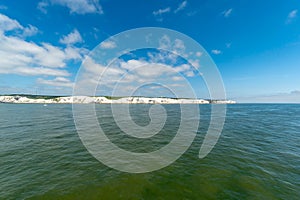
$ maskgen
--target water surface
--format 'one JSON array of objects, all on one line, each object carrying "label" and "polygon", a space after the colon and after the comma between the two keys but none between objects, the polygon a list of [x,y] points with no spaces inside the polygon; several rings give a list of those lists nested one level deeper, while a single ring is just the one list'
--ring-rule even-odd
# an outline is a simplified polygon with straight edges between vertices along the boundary
[{"label": "water surface", "polygon": [[[198,159],[198,153],[209,123],[210,105],[200,105],[201,115],[200,126],[195,139],[188,151],[179,159],[171,165],[158,171],[142,174],[128,174],[111,169],[102,164],[89,154],[81,142],[74,126],[71,105],[59,105],[53,104],[46,107],[38,104],[0,104],[0,199],[298,199],[300,192],[300,105],[270,104],[244,104],[228,105],[226,122],[221,137],[212,152],[204,159]],[[120,147],[131,151],[142,152],[147,152],[159,149],[170,141],[174,136],[178,127],[180,112],[178,105],[165,105],[169,118],[163,130],[152,138],[148,140],[135,139],[124,134],[115,124],[110,111],[109,105],[96,105],[99,122],[111,140]],[[131,110],[132,117],[138,125],[147,125],[150,121],[148,114],[149,105],[132,105]]]}]

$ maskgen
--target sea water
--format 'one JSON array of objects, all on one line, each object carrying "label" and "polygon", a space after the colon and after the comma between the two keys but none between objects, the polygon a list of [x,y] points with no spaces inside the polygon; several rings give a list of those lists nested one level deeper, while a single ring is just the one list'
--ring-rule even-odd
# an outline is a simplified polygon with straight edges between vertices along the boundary
[{"label": "sea water", "polygon": [[[0,104],[0,199],[298,199],[300,195],[300,105],[294,104],[242,104],[228,105],[225,124],[218,142],[208,156],[202,159],[197,156],[210,122],[211,105],[199,105],[200,111],[200,121],[195,140],[187,151],[176,161],[170,165],[157,171],[139,174],[133,174],[117,171],[106,166],[93,157],[83,145],[77,133],[72,114],[72,105],[52,104],[45,106],[41,104]],[[168,114],[168,118],[162,131],[151,138],[145,139],[131,137],[122,132],[115,122],[109,105],[95,105],[99,123],[110,140],[121,148],[135,152],[150,152],[160,149],[170,141],[176,135],[180,121],[180,105],[164,105]],[[130,105],[132,119],[140,126],[146,126],[150,120],[148,111],[151,105]]]}]

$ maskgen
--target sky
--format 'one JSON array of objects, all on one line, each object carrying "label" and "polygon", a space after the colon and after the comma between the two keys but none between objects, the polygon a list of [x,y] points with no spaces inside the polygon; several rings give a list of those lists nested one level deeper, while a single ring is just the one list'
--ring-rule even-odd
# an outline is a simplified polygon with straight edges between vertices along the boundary
[{"label": "sky", "polygon": [[[182,59],[178,58],[173,62],[167,59],[159,60],[163,52],[135,52],[125,55],[117,60],[118,65],[113,72],[121,73],[138,64],[146,64],[143,68],[130,74],[131,79],[137,81],[138,78],[148,77],[147,81],[154,81],[158,73],[162,80],[172,76],[172,84],[175,88],[180,85],[180,78],[159,66],[154,67],[151,63],[155,60],[162,64],[172,66],[175,71],[187,79],[194,88],[202,87],[201,74],[196,74],[188,63],[192,64],[201,71],[203,55],[208,54],[217,66],[224,83],[227,98],[236,100],[240,102],[287,102],[300,103],[300,1],[296,0],[281,1],[277,0],[240,0],[163,0],[59,0],[0,0],[0,94],[13,94],[18,93],[33,94],[66,95],[72,94],[74,82],[83,60],[87,61],[93,67],[92,72],[102,67],[89,57],[94,48],[108,51],[118,47],[115,43],[108,42],[110,37],[128,30],[145,27],[158,27],[170,29],[185,34],[203,46],[203,51],[194,53],[194,59]],[[175,39],[171,41],[173,50],[178,45],[185,48],[185,44]],[[197,92],[197,97],[208,98],[206,93]],[[99,89],[98,94],[106,95],[106,92]],[[156,86],[152,86],[147,89],[154,91]],[[166,53],[165,58],[173,57]],[[160,96],[169,95],[162,92]]]}]

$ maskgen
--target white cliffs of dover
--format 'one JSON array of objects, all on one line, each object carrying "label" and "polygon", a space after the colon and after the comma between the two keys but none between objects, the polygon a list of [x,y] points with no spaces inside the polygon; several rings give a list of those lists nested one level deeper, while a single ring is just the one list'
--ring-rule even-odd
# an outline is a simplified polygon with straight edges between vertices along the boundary
[{"label": "white cliffs of dover", "polygon": [[109,99],[105,97],[99,97],[77,96],[61,97],[46,99],[40,98],[36,98],[32,99],[25,96],[0,96],[0,103],[21,103],[23,104],[27,103],[38,104],[38,103],[45,104],[70,104],[74,103],[79,104],[93,103],[100,104],[113,104],[111,103],[120,104],[207,104],[211,103],[222,104],[233,104],[237,102],[230,100],[216,100],[210,101],[202,99],[182,99],[164,98],[160,98],[138,97],[124,97],[116,99]]}]

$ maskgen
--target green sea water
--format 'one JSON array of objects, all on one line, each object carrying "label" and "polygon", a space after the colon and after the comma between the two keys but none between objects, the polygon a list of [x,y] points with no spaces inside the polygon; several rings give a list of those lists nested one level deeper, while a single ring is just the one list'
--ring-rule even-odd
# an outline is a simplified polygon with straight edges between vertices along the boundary
[{"label": "green sea water", "polygon": [[[221,137],[212,152],[203,159],[198,159],[198,153],[210,121],[210,105],[200,105],[201,119],[196,137],[190,148],[175,162],[167,167],[157,171],[141,174],[131,174],[117,171],[104,165],[89,154],[79,138],[74,124],[71,105],[60,105],[54,104],[46,106],[38,104],[0,104],[0,199],[127,199],[299,199],[300,195],[300,105],[294,104],[239,104],[227,106],[227,117]],[[124,149],[139,152],[147,152],[156,150],[167,144],[176,134],[180,117],[179,105],[163,105],[168,112],[168,119],[162,131],[150,139],[136,139],[129,137],[120,130],[114,121],[108,105],[95,105],[100,124],[106,134],[115,144]],[[150,119],[148,113],[150,105],[131,105],[131,114],[136,123],[142,126],[148,125]]]}]

